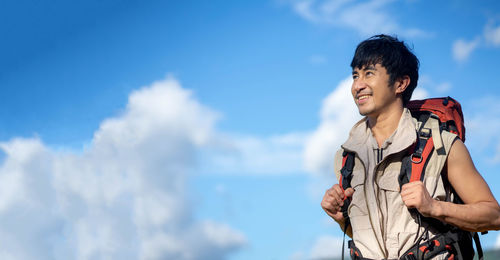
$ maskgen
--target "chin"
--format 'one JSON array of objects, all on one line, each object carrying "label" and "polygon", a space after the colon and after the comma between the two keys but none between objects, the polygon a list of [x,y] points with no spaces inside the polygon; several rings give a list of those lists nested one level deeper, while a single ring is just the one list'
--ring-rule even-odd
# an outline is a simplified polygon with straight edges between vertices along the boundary
[{"label": "chin", "polygon": [[359,114],[363,116],[368,116],[373,112],[372,110],[362,109],[358,109]]},{"label": "chin", "polygon": [[374,112],[375,112],[374,106],[371,104],[363,104],[362,106],[358,105],[358,111],[360,115],[364,116],[368,116]]},{"label": "chin", "polygon": [[358,111],[360,115],[365,116],[370,112],[366,110],[368,109],[365,109],[358,107]]},{"label": "chin", "polygon": [[367,116],[368,114],[369,113],[365,113],[360,111],[359,114],[362,116]]}]

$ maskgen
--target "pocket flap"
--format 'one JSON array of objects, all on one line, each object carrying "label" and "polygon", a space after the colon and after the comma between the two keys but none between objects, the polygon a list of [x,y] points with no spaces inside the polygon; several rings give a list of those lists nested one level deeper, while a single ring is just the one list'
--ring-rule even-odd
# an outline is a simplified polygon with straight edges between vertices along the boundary
[{"label": "pocket flap", "polygon": [[382,174],[378,179],[378,186],[382,189],[389,191],[392,191],[399,192],[400,190],[398,178],[400,171],[393,170],[389,170],[382,173]]}]

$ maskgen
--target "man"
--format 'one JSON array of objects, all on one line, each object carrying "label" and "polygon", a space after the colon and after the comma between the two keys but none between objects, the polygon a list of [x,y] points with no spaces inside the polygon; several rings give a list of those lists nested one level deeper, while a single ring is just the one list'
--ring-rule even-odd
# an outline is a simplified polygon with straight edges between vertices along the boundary
[{"label": "man", "polygon": [[[400,188],[398,181],[403,158],[408,152],[417,140],[416,123],[406,107],[417,84],[419,61],[403,42],[394,37],[383,35],[377,35],[362,42],[358,45],[351,63],[353,80],[351,92],[360,114],[366,117],[352,127],[349,137],[335,156],[335,171],[337,178],[341,178],[340,172],[344,151],[354,152],[355,157],[351,183],[352,188],[344,190],[337,183],[326,191],[321,204],[326,213],[336,221],[344,231],[345,219],[341,210],[346,197],[353,199],[348,208],[349,223],[347,234],[353,238],[353,249],[366,259],[398,259],[412,253],[408,252],[441,233],[436,227],[426,222],[421,223],[418,214],[424,219],[429,217],[465,230],[475,232],[500,229],[500,206],[492,194],[487,184],[475,168],[467,149],[462,141],[453,134],[443,131],[442,136],[446,156],[439,156],[433,152],[425,174],[425,182],[417,181],[406,183]],[[450,186],[464,203],[460,204],[445,201],[446,185]],[[443,251],[432,259],[447,259],[449,252]]]}]

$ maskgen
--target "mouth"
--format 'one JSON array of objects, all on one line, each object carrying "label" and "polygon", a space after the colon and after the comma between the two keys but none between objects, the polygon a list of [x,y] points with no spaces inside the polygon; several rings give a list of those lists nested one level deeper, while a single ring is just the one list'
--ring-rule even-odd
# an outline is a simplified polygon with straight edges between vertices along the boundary
[{"label": "mouth", "polygon": [[368,99],[370,95],[364,94],[366,95],[361,95],[357,96],[357,100],[360,101],[362,101]]},{"label": "mouth", "polygon": [[368,102],[370,97],[371,97],[371,94],[360,94],[356,96],[355,101],[356,99],[356,104],[359,106],[363,105]]},{"label": "mouth", "polygon": [[373,95],[370,93],[358,93],[356,96],[355,100],[360,103],[365,102]]}]

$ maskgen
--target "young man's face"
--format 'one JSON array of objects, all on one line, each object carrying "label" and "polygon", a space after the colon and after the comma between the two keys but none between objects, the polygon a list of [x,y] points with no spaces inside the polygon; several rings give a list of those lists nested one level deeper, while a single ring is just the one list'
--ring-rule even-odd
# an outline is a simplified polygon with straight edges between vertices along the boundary
[{"label": "young man's face", "polygon": [[396,94],[394,86],[389,86],[389,80],[390,76],[387,74],[387,70],[379,64],[367,65],[361,68],[354,68],[352,74],[353,78],[353,82],[351,90],[353,97],[361,115],[368,116],[377,116],[396,100]]}]

